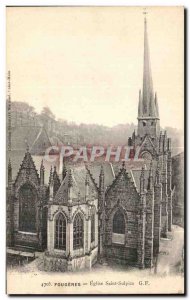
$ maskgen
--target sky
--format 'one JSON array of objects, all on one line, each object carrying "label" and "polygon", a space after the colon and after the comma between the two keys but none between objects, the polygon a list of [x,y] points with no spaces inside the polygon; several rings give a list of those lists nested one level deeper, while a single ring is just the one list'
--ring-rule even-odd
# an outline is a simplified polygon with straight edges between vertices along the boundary
[{"label": "sky", "polygon": [[[137,123],[138,99],[139,91],[142,87],[143,65],[143,48],[144,20],[143,7],[25,7],[8,7],[7,12],[7,71],[11,70],[11,93],[12,101],[24,101],[35,107],[37,113],[45,106],[48,106],[57,118],[78,123],[94,123],[111,126],[123,123]],[[148,7],[147,20],[150,54],[154,91],[157,92],[159,106],[161,125],[163,127],[169,126],[183,129],[184,93],[184,59],[183,54],[184,48],[183,7]]]}]

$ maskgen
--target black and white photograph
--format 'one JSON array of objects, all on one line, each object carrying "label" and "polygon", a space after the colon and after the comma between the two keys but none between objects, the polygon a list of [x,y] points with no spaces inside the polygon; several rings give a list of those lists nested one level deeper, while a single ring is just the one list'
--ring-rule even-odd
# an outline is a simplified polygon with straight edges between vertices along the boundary
[{"label": "black and white photograph", "polygon": [[184,294],[184,263],[185,259],[184,240],[184,92],[184,6],[113,6],[96,7],[84,6],[6,6],[6,260],[7,294],[71,294],[107,295],[122,294]]}]

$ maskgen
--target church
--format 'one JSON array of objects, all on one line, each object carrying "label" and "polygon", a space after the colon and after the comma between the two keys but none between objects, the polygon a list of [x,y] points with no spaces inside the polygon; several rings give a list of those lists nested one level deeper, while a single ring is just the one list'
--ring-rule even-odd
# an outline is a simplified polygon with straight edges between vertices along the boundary
[{"label": "church", "polygon": [[171,149],[171,139],[167,137],[167,132],[161,133],[160,128],[160,120],[157,95],[154,91],[151,71],[147,27],[147,22],[145,17],[144,26],[144,56],[143,89],[139,93],[138,116],[138,130],[128,140],[128,145],[132,148],[130,153],[135,153],[136,148],[140,146],[139,161],[130,160],[125,162],[112,163],[108,162],[95,162],[90,164],[68,165],[64,162],[61,174],[58,174],[56,167],[52,166],[48,176],[50,180],[46,181],[44,162],[42,162],[38,172],[29,148],[26,152],[17,174],[13,179],[11,161],[9,161],[8,168],[7,205],[7,247],[16,250],[24,249],[28,251],[44,251],[43,262],[44,271],[74,271],[80,269],[90,269],[97,261],[101,263],[115,263],[137,267],[141,269],[153,267],[155,258],[159,252],[161,238],[167,238],[169,233],[172,229],[172,199],[173,193],[171,180],[172,176]]}]

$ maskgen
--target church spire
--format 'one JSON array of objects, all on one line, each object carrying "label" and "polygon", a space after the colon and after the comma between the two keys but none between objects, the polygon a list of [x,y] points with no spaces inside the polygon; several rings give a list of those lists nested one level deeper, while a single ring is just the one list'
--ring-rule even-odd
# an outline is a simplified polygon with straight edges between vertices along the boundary
[{"label": "church spire", "polygon": [[139,99],[138,112],[138,116],[139,118],[142,117],[143,111],[142,105],[142,101],[141,90],[139,90]]},{"label": "church spire", "polygon": [[147,25],[147,21],[145,16],[144,23],[144,58],[143,77],[143,93],[142,97],[143,111],[143,116],[150,117],[156,117],[156,110],[154,98],[153,85],[152,76],[150,59],[149,48],[148,38]]},{"label": "church spire", "polygon": [[157,93],[155,93],[155,103],[156,113],[156,117],[159,118],[159,111],[157,97]]},{"label": "church spire", "polygon": [[157,136],[159,136],[160,128],[160,123],[159,112],[158,107],[157,94],[154,94],[151,67],[149,49],[148,37],[147,24],[147,20],[145,16],[144,23],[144,52],[143,75],[143,87],[142,92],[143,93],[139,92],[138,119],[138,128],[137,135],[141,137],[141,139],[146,135],[150,135],[153,140],[154,138],[154,141]]}]

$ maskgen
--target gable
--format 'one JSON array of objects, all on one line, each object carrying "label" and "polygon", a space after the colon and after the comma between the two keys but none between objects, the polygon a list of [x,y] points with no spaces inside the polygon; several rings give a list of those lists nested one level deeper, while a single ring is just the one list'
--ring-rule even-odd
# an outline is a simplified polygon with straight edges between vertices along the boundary
[{"label": "gable", "polygon": [[43,128],[41,128],[32,144],[31,149],[31,153],[36,154],[41,154],[45,152],[45,150],[51,146],[51,143],[47,134],[46,130]]},{"label": "gable", "polygon": [[[146,135],[140,146],[139,158],[140,157],[142,157],[143,153],[151,154],[151,156],[155,156],[157,153],[157,152],[156,148],[151,139],[150,136]],[[150,158],[151,160],[151,157]]]},{"label": "gable", "polygon": [[26,147],[28,144],[31,154],[38,154],[44,152],[47,148],[51,146],[48,136],[44,128],[37,126],[16,126],[18,127],[13,127],[11,131],[11,149],[14,151],[25,151]]},{"label": "gable", "polygon": [[132,176],[126,172],[126,171],[123,167],[120,171],[111,185],[106,192],[106,205],[108,210],[113,208],[117,203],[119,203],[125,208],[128,210],[136,210],[140,197],[138,193],[134,182]]},{"label": "gable", "polygon": [[17,189],[22,185],[27,182],[29,182],[35,186],[36,188],[39,186],[40,182],[38,173],[35,166],[34,162],[30,153],[28,152],[27,151],[22,162],[19,169],[15,182],[15,188]]}]

